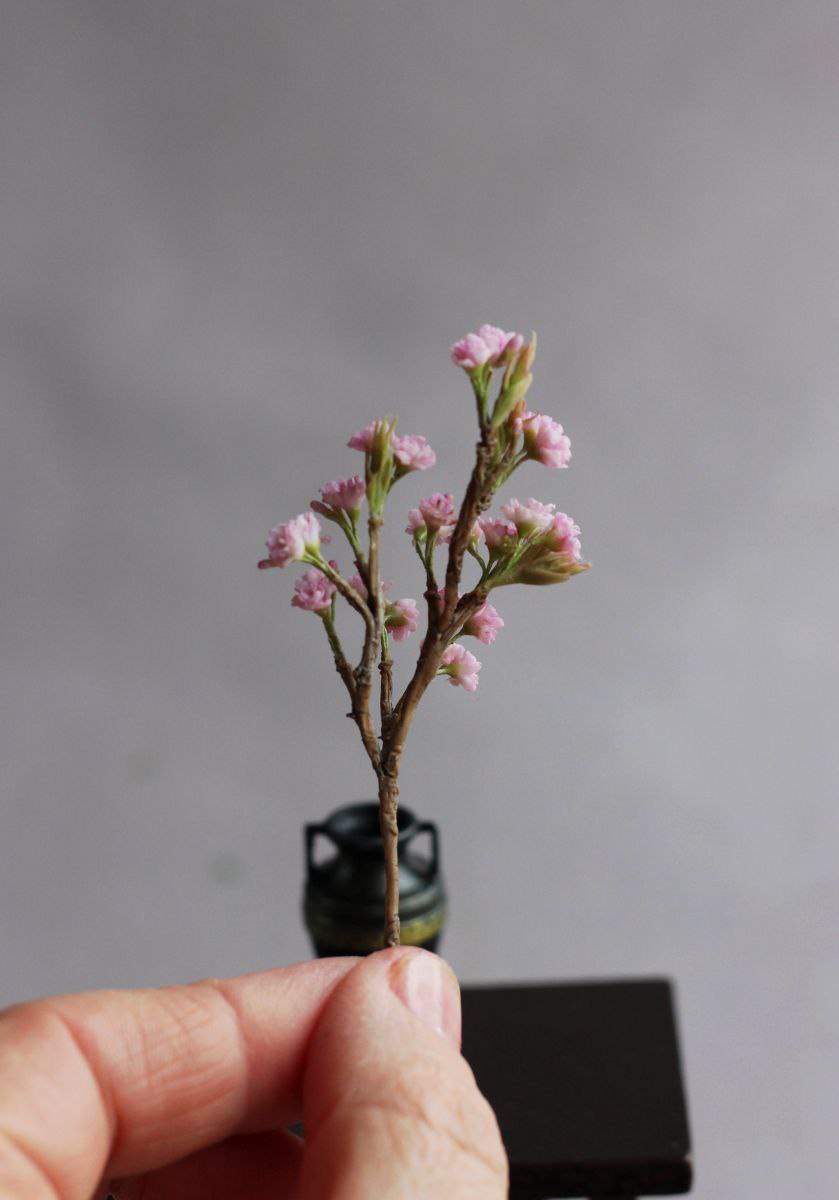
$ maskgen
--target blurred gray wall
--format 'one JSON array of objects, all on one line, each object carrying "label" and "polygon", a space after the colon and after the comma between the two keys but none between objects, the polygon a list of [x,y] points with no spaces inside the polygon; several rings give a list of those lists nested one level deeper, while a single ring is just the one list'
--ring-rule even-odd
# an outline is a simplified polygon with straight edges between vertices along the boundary
[{"label": "blurred gray wall", "polygon": [[[462,490],[474,435],[471,395],[447,356],[451,341],[483,320],[542,335],[534,404],[562,420],[574,441],[570,471],[523,470],[512,492],[554,500],[580,522],[594,571],[563,588],[499,593],[505,629],[484,660],[477,696],[439,684],[418,717],[403,767],[403,801],[442,824],[453,912],[444,950],[466,980],[668,973],[678,981],[702,1198],[833,1194],[839,1060],[837,728],[839,261],[837,226],[839,9],[835,3],[679,2],[387,3],[10,0],[3,6],[0,297],[2,448],[3,797],[0,836],[0,1000],[92,986],[145,984],[244,971],[308,956],[298,912],[302,824],[372,789],[317,620],[289,609],[293,573],[255,571],[267,527],[302,510],[324,480],[358,469],[345,438],[375,415],[393,411],[438,449],[438,470],[400,485],[385,551],[398,596],[422,589],[402,528],[407,507],[433,488]],[[398,651],[402,678],[416,647]]]}]

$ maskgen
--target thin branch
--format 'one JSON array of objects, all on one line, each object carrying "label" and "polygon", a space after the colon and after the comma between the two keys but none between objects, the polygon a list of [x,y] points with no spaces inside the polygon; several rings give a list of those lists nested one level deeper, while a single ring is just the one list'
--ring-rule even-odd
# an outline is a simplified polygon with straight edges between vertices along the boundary
[{"label": "thin branch", "polygon": [[[378,771],[380,763],[380,753],[378,739],[370,717],[369,706],[369,687],[366,692],[359,686],[358,669],[353,673],[351,667],[352,687],[350,693],[352,704],[350,715],[358,726],[365,749],[375,770]],[[327,563],[321,562],[318,567],[330,580],[355,611],[361,615],[365,623],[365,645],[376,633],[376,620],[367,603],[345,579]],[[336,666],[343,679],[344,673],[336,658]],[[342,658],[347,662],[341,651]]]},{"label": "thin branch", "polygon": [[392,716],[393,664],[389,646],[389,639],[386,629],[382,635],[379,669],[381,681],[380,686],[380,712],[382,736],[386,735]]},{"label": "thin branch", "polygon": [[446,626],[451,619],[458,601],[458,592],[464,557],[474,523],[478,516],[489,507],[494,490],[495,474],[491,466],[496,444],[496,433],[487,423],[481,428],[481,437],[477,446],[476,459],[451,540],[447,565],[443,610],[441,616],[441,625]]},{"label": "thin branch", "polygon": [[330,613],[323,616],[324,627],[333,653],[336,668],[346,687],[351,701],[351,711],[346,715],[354,720],[359,730],[363,744],[374,770],[378,772],[380,765],[380,751],[378,741],[369,714],[360,704],[355,677],[352,667],[345,655]]},{"label": "thin branch", "polygon": [[476,460],[450,542],[443,601],[440,605],[435,581],[434,590],[426,590],[429,612],[428,631],[413,674],[393,711],[393,721],[382,747],[382,768],[398,775],[399,761],[415,710],[425,691],[437,673],[443,653],[461,625],[480,608],[486,599],[487,591],[480,585],[459,599],[459,588],[465,556],[475,519],[489,507],[500,478],[509,465],[511,454],[507,451],[493,464],[496,447],[496,433],[485,419],[476,451]]},{"label": "thin branch", "polygon": [[331,615],[328,611],[323,617],[323,623],[335,662],[336,669],[346,686],[351,699],[354,700],[355,690],[355,683],[351,666],[344,653]]},{"label": "thin branch", "polygon": [[350,605],[364,619],[366,630],[370,633],[375,634],[375,619],[367,601],[333,568],[322,559],[314,564],[333,584]]},{"label": "thin branch", "polygon": [[379,573],[379,540],[382,518],[371,514],[368,521],[369,541],[369,549],[367,565],[368,583],[368,597],[367,604],[370,620],[366,624],[364,643],[360,662],[355,671],[355,676],[359,705],[369,714],[369,706],[373,680],[373,670],[381,638],[382,620]]}]

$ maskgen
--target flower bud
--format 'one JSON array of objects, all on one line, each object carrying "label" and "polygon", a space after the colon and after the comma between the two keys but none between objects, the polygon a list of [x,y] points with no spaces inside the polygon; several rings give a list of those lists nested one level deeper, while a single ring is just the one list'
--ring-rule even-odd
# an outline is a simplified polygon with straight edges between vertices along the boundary
[{"label": "flower bud", "polygon": [[535,356],[537,337],[533,332],[529,343],[523,346],[519,345],[517,356],[511,360],[505,373],[501,389],[492,414],[492,425],[496,429],[503,425],[515,408],[523,404],[524,399],[532,383],[532,375],[531,370]]},{"label": "flower bud", "polygon": [[503,425],[515,408],[519,405],[523,405],[525,397],[534,379],[530,373],[516,379],[514,373],[509,386],[499,394],[492,415],[492,426],[497,428]]},{"label": "flower bud", "polygon": [[507,583],[520,583],[540,586],[564,582],[572,577],[589,569],[590,564],[577,562],[565,554],[547,550],[543,547],[533,546],[525,554],[515,568],[511,578],[503,580]]},{"label": "flower bud", "polygon": [[380,517],[394,477],[394,462],[392,440],[396,419],[386,418],[374,423],[365,458],[365,474],[368,503],[371,515]]}]

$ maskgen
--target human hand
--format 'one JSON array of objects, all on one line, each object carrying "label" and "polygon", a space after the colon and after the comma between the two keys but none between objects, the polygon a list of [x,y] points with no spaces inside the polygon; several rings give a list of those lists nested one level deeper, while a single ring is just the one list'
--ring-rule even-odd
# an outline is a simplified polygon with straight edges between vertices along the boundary
[{"label": "human hand", "polygon": [[[499,1200],[507,1195],[507,1165],[495,1119],[459,1052],[460,1002],[455,976],[435,955],[402,947],[361,959],[326,959],[233,979],[145,991],[104,991],[39,1000],[0,1012],[0,1195],[6,1200],[89,1200],[112,1192],[122,1200],[236,1200],[372,1200]],[[285,1128],[303,1118],[305,1143]]]}]

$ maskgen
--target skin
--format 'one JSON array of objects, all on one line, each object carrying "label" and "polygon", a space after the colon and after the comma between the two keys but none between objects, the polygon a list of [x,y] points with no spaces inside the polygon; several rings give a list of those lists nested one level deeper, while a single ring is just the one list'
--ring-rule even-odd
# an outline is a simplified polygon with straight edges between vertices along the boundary
[{"label": "skin", "polygon": [[[507,1195],[507,1166],[495,1119],[459,1051],[460,1023],[459,993],[453,972],[436,956],[401,946],[366,958],[321,960],[238,978],[160,989],[97,992],[38,1000],[0,1012],[0,1195],[9,1200],[91,1200],[112,1191],[122,1200],[236,1200],[368,1200],[372,1195],[387,1200],[500,1200]],[[285,1126],[304,1119],[306,1142],[289,1133]]]}]

